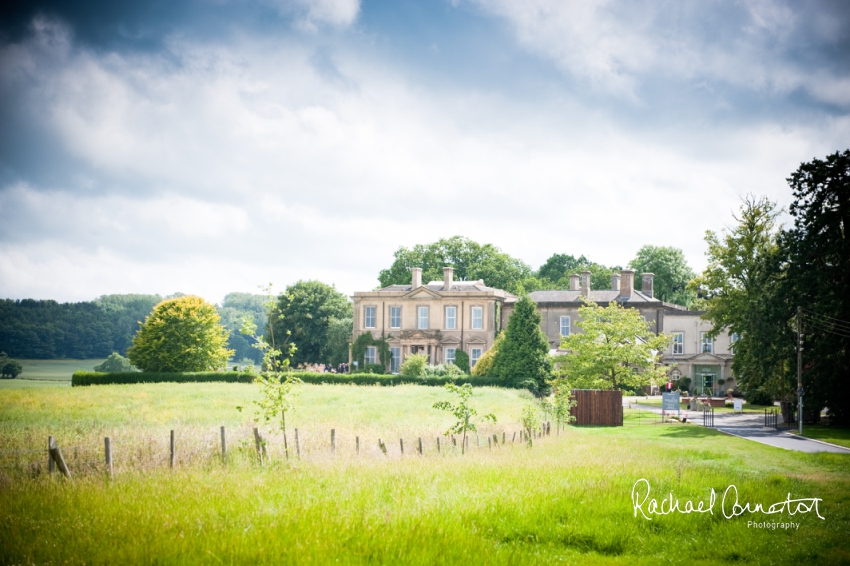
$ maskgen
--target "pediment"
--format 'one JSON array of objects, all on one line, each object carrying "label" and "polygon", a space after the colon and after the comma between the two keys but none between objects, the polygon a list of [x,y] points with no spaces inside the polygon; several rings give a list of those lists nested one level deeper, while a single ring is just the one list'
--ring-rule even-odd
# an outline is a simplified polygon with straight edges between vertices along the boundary
[{"label": "pediment", "polygon": [[460,340],[456,337],[452,336],[446,336],[441,340],[441,344],[459,344]]},{"label": "pediment", "polygon": [[469,344],[486,344],[486,340],[483,339],[479,337],[474,337],[466,341],[468,345]]},{"label": "pediment", "polygon": [[441,297],[437,293],[423,286],[424,287],[419,287],[407,293],[404,297],[406,299],[414,299],[412,300],[421,299],[433,299]]}]

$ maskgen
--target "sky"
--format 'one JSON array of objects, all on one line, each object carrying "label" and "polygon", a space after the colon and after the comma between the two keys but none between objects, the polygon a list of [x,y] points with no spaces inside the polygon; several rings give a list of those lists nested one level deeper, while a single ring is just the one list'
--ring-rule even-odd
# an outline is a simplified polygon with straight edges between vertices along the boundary
[{"label": "sky", "polygon": [[553,253],[583,254],[598,263],[626,265],[643,244],[679,247],[697,272],[706,266],[704,232],[725,228],[746,194],[768,197],[786,208],[792,196],[785,180],[801,163],[850,147],[850,2],[784,1],[347,0],[13,1],[0,8],[0,297],[82,301],[113,293],[191,293],[219,303],[228,291],[254,292],[271,281],[278,289],[302,279],[319,279],[347,294],[376,288],[378,272],[392,263],[394,250],[457,235],[493,245],[537,268]]}]

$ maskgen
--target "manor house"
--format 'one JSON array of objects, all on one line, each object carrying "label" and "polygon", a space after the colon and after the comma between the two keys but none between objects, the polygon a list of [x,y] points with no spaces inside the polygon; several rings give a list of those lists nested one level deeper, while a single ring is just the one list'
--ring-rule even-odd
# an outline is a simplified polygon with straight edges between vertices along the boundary
[{"label": "manor house", "polygon": [[[392,285],[375,291],[354,293],[354,339],[367,331],[375,338],[386,337],[391,355],[390,369],[394,374],[409,354],[426,354],[430,364],[454,362],[458,348],[468,354],[471,366],[491,347],[498,331],[506,326],[518,298],[509,292],[485,286],[484,281],[453,281],[453,267],[444,267],[444,281],[421,282],[421,268],[412,268],[410,285]],[[552,354],[558,350],[561,338],[577,331],[578,313],[584,297],[604,307],[614,301],[625,307],[637,309],[654,331],[671,335],[671,343],[662,355],[662,363],[671,367],[669,374],[673,382],[684,376],[691,377],[691,390],[702,392],[706,387],[717,394],[736,385],[731,370],[733,336],[723,332],[714,340],[708,339],[711,324],[701,319],[702,312],[664,302],[654,297],[654,274],[640,274],[640,290],[635,287],[635,271],[626,269],[612,275],[610,289],[591,289],[591,272],[585,271],[570,276],[570,289],[537,291],[529,294],[542,316],[541,329],[548,338]],[[377,363],[376,347],[367,347],[365,363]]]}]

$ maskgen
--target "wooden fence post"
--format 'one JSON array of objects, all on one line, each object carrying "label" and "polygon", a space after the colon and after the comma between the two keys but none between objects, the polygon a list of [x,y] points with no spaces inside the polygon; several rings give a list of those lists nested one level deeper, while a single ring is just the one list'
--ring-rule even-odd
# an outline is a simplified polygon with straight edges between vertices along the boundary
[{"label": "wooden fence post", "polygon": [[54,436],[48,436],[48,471],[51,475],[55,470],[55,463],[50,452],[54,445]]},{"label": "wooden fence post", "polygon": [[62,455],[61,450],[58,445],[54,443],[53,447],[50,450],[50,454],[53,460],[55,461],[58,468],[61,473],[70,480],[71,478],[72,480],[70,471],[67,466]]},{"label": "wooden fence post", "polygon": [[112,480],[114,479],[113,468],[113,462],[111,445],[111,441],[110,437],[104,437],[105,455],[105,464],[109,475],[109,479]]},{"label": "wooden fence post", "polygon": [[497,434],[493,434],[493,442],[497,447],[498,445],[498,436]]},{"label": "wooden fence post", "polygon": [[387,455],[387,448],[383,440],[379,438],[378,443],[379,447],[384,454]]},{"label": "wooden fence post", "polygon": [[516,430],[513,434],[512,443],[515,443],[516,441],[516,434],[517,436]]},{"label": "wooden fence post", "polygon": [[502,444],[503,446],[506,442],[506,434],[503,430],[502,437]]},{"label": "wooden fence post", "polygon": [[356,436],[356,453],[359,457],[360,451],[360,440],[359,436]]},{"label": "wooden fence post", "polygon": [[488,436],[488,449],[492,450],[492,438]]},{"label": "wooden fence post", "polygon": [[295,430],[295,437],[296,449],[297,457],[300,458],[300,446],[299,431],[296,427]]},{"label": "wooden fence post", "polygon": [[335,454],[336,450],[335,433],[335,429],[331,429],[331,443],[332,453]]},{"label": "wooden fence post", "polygon": [[401,439],[399,440],[400,446],[400,452],[403,456],[404,452],[404,448],[403,439]]},{"label": "wooden fence post", "polygon": [[259,464],[262,466],[264,463],[262,447],[262,443],[258,428],[254,427],[253,430],[255,441],[255,445],[258,457]]},{"label": "wooden fence post", "polygon": [[422,439],[420,436],[418,439],[418,451],[420,455],[423,455],[423,446]]},{"label": "wooden fence post", "polygon": [[171,429],[170,434],[170,468],[174,469],[175,465],[176,456],[175,447],[176,449],[175,442],[175,431]]},{"label": "wooden fence post", "polygon": [[440,437],[437,437],[437,443],[436,441],[437,446],[438,454],[441,454],[441,446]]},{"label": "wooden fence post", "polygon": [[221,446],[221,451],[222,463],[225,464],[226,462],[226,455],[227,451],[226,442],[226,431],[225,426],[220,426]]}]

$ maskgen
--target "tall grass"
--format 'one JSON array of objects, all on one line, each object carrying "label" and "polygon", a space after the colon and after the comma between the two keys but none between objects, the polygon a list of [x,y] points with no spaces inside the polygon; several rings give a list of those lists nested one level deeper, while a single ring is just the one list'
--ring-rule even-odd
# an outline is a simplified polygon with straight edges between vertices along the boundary
[{"label": "tall grass", "polygon": [[[317,564],[333,563],[442,564],[657,564],[661,563],[844,564],[850,562],[846,533],[850,531],[850,457],[838,454],[807,454],[785,451],[690,425],[570,428],[528,448],[518,445],[474,448],[463,458],[453,449],[437,455],[435,437],[447,427],[447,416],[430,408],[440,391],[423,387],[365,388],[334,386],[305,386],[295,424],[305,433],[303,458],[285,460],[272,428],[274,464],[260,468],[252,452],[249,419],[231,407],[251,400],[246,387],[221,384],[161,385],[149,386],[107,386],[61,391],[69,397],[34,389],[11,396],[0,391],[0,422],[3,444],[24,435],[40,441],[48,429],[93,445],[92,458],[100,452],[103,432],[112,432],[116,453],[116,480],[110,484],[100,468],[79,473],[72,482],[44,475],[0,474],[0,563]],[[742,501],[773,503],[787,497],[821,497],[823,521],[811,514],[773,518],[801,523],[798,531],[748,529],[746,516],[728,521],[720,515],[670,515],[649,521],[634,517],[630,496],[633,483],[645,477],[659,497],[671,492],[681,499],[705,500],[711,487],[721,493],[731,483],[738,487]],[[519,392],[493,389],[482,392],[477,406],[502,418],[497,425],[510,430],[524,401]],[[168,429],[177,427],[179,449],[188,451],[173,472],[164,465]],[[230,460],[224,465],[217,454],[217,424],[232,426]],[[412,449],[419,434],[430,439],[428,452],[420,458]],[[128,465],[133,452],[149,453],[148,464]],[[329,450],[330,426],[338,430],[336,455]],[[387,457],[376,449],[379,435],[391,448]],[[365,439],[360,457],[354,453],[353,437]],[[405,438],[406,455],[399,454],[397,438]]]}]

